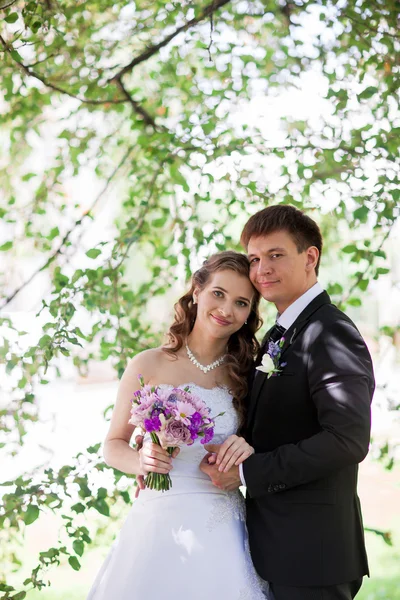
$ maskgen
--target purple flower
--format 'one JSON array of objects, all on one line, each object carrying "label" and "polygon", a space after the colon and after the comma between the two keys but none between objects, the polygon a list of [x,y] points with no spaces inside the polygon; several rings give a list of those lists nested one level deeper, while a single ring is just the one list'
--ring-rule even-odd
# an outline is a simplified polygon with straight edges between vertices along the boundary
[{"label": "purple flower", "polygon": [[176,403],[178,400],[178,396],[174,393],[173,393],[169,395],[168,400],[168,401],[172,403]]},{"label": "purple flower", "polygon": [[198,434],[198,429],[194,427],[189,426],[189,429],[192,441],[193,441],[199,437]]},{"label": "purple flower", "polygon": [[161,422],[158,414],[150,419],[145,419],[144,421],[144,425],[147,432],[158,431],[161,429]]},{"label": "purple flower", "polygon": [[202,422],[202,418],[201,414],[197,411],[196,412],[192,414],[190,418],[191,422],[191,427],[197,429],[201,426]]},{"label": "purple flower", "polygon": [[204,431],[204,436],[201,440],[201,444],[207,444],[213,439],[214,435],[214,429],[212,426]]},{"label": "purple flower", "polygon": [[157,416],[163,413],[164,411],[163,412],[164,407],[162,402],[158,401],[157,400],[154,404],[154,407],[152,411],[151,412],[151,416],[152,418]]},{"label": "purple flower", "polygon": [[280,355],[281,349],[278,343],[273,342],[271,341],[268,346],[268,350],[267,352],[269,356],[273,359],[274,359]]},{"label": "purple flower", "polygon": [[141,392],[142,391],[138,390],[134,392],[134,397],[136,397],[136,398],[140,397],[141,393]]}]

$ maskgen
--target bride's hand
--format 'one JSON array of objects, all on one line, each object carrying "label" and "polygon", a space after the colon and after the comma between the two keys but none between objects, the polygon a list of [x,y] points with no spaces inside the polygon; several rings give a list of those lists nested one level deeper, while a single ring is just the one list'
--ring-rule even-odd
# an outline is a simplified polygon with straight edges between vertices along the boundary
[{"label": "bride's hand", "polygon": [[140,450],[138,450],[139,458],[140,471],[139,475],[146,475],[150,472],[162,473],[163,474],[168,474],[172,468],[172,460],[167,451],[157,444],[150,442],[145,442]]},{"label": "bride's hand", "polygon": [[235,435],[230,435],[218,449],[216,464],[220,472],[226,472],[235,465],[237,466],[245,461],[250,456],[254,453],[254,448],[246,442],[245,438]]}]

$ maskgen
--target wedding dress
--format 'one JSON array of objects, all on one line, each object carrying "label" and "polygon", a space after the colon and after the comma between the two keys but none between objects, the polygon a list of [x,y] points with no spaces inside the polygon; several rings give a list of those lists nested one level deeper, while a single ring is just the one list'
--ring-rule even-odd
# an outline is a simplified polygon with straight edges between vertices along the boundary
[{"label": "wedding dress", "polygon": [[[199,464],[206,452],[198,440],[191,446],[184,446],[174,460],[171,473],[172,487],[169,491],[163,492],[148,489],[141,491],[124,524],[89,593],[87,600],[264,600],[269,597],[265,582],[261,581],[254,569],[249,553],[245,523],[244,499],[239,491],[225,492],[213,486],[208,476],[199,470]],[[232,404],[232,398],[226,388],[217,387],[210,389],[193,384],[182,384],[204,400],[210,409],[212,416],[225,412],[216,421],[213,443],[220,443],[237,430],[237,416]],[[166,388],[174,386],[161,385]]]}]

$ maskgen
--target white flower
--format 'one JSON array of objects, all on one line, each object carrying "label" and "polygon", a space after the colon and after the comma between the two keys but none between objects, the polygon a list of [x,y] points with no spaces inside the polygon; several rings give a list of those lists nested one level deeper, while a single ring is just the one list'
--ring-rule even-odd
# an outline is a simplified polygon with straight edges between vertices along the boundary
[{"label": "white flower", "polygon": [[273,360],[270,356],[270,355],[266,353],[262,358],[262,362],[260,366],[256,367],[256,370],[258,370],[262,372],[267,374],[269,377],[273,373],[277,371]]}]

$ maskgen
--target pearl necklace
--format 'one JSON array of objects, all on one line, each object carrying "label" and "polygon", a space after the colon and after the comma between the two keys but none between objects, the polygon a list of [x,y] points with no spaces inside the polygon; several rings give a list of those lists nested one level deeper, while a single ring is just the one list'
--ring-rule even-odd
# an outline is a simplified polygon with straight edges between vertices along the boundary
[{"label": "pearl necklace", "polygon": [[190,360],[196,367],[200,369],[205,373],[217,367],[222,364],[226,356],[227,355],[224,355],[212,363],[208,365],[205,366],[200,363],[195,357],[186,343],[186,348],[187,354]]}]

